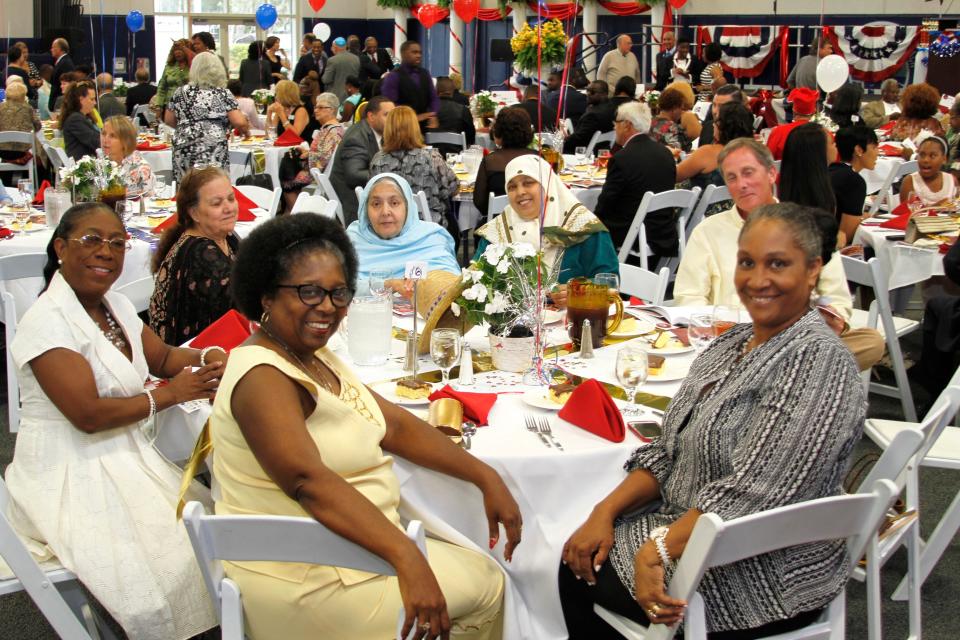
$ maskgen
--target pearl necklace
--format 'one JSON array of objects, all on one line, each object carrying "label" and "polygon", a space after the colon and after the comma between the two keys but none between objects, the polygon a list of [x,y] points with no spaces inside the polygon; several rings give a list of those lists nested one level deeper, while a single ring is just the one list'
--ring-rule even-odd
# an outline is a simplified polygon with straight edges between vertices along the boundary
[{"label": "pearl necklace", "polygon": [[321,384],[331,395],[336,395],[332,387],[323,374],[319,366],[316,362],[316,357],[312,355],[313,370],[305,364],[303,360],[283,341],[267,329],[265,325],[261,324],[260,328],[263,333],[281,347],[300,367],[306,374]]},{"label": "pearl necklace", "polygon": [[97,322],[98,326],[103,334],[119,351],[124,352],[128,345],[126,337],[123,331],[114,318],[106,306],[102,306],[107,326],[106,330]]}]

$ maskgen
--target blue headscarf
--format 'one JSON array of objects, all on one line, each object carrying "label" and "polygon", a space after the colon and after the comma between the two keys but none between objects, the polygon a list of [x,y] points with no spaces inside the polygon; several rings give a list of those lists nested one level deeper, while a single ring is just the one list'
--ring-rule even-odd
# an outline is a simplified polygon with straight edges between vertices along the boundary
[{"label": "blue headscarf", "polygon": [[[358,291],[367,287],[370,271],[374,269],[388,269],[390,278],[403,278],[406,263],[410,261],[427,262],[427,271],[442,270],[459,275],[461,270],[456,258],[453,238],[443,227],[436,223],[420,219],[418,206],[408,182],[402,176],[392,173],[383,173],[370,178],[359,198],[358,220],[348,226],[347,233],[357,252],[359,261]],[[395,182],[401,190],[406,204],[407,216],[401,232],[393,238],[384,239],[377,235],[370,223],[367,214],[367,202],[374,185],[385,178]]]}]

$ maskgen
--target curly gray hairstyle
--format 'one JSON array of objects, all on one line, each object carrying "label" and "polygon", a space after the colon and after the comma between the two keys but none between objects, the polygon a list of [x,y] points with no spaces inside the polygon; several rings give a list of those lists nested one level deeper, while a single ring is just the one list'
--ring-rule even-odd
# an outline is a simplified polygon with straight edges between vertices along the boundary
[{"label": "curly gray hairstyle", "polygon": [[636,131],[642,134],[648,133],[650,129],[652,118],[651,112],[649,106],[644,103],[632,101],[620,105],[617,110],[617,118],[628,121]]},{"label": "curly gray hairstyle", "polygon": [[317,106],[322,106],[329,107],[335,110],[340,107],[340,101],[336,95],[330,92],[324,92],[317,96],[315,102]]},{"label": "curly gray hairstyle", "polygon": [[222,62],[215,54],[208,52],[203,52],[198,54],[194,57],[190,66],[189,79],[190,83],[203,88],[225,88],[227,79],[224,67]]}]

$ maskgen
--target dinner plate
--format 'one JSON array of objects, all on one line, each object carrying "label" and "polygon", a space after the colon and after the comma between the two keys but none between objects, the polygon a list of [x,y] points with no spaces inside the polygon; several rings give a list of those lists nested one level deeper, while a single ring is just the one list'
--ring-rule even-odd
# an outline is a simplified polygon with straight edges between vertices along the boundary
[{"label": "dinner plate", "polygon": [[653,331],[657,328],[649,319],[624,316],[623,320],[615,332],[608,332],[608,337],[618,339],[624,339],[635,338]]},{"label": "dinner plate", "polygon": [[691,363],[688,359],[674,359],[666,358],[659,374],[657,375],[650,374],[645,383],[671,382],[684,379],[689,371]]},{"label": "dinner plate", "polygon": [[[21,230],[28,234],[36,233],[48,230],[48,226],[30,222],[28,222],[25,229]],[[20,223],[13,221],[6,226],[15,234],[21,233]]]},{"label": "dinner plate", "polygon": [[565,316],[565,312],[564,311],[549,309],[545,309],[543,315],[543,321],[545,325],[553,324],[559,322],[563,320]]},{"label": "dinner plate", "polygon": [[[428,398],[423,398],[415,399],[398,396],[395,392],[396,382],[382,382],[371,386],[371,388],[387,400],[395,404],[406,406],[415,406],[426,405],[430,402]],[[431,393],[435,386],[437,385],[431,385]]]},{"label": "dinner plate", "polygon": [[521,397],[522,401],[527,404],[534,407],[554,411],[559,411],[563,405],[558,404],[550,400],[548,396],[548,388],[539,388],[526,391]]},{"label": "dinner plate", "polygon": [[157,218],[155,223],[151,220],[152,216],[144,216],[138,215],[130,218],[129,225],[139,229],[151,231],[164,222],[169,216],[167,216],[162,219]]}]

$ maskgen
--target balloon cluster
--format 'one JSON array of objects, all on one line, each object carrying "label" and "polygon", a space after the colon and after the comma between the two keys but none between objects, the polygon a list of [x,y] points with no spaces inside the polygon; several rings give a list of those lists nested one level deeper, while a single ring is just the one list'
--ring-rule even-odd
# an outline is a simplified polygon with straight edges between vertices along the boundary
[{"label": "balloon cluster", "polygon": [[938,57],[945,58],[950,58],[960,53],[960,42],[954,32],[949,33],[943,32],[929,45],[929,52]]}]

